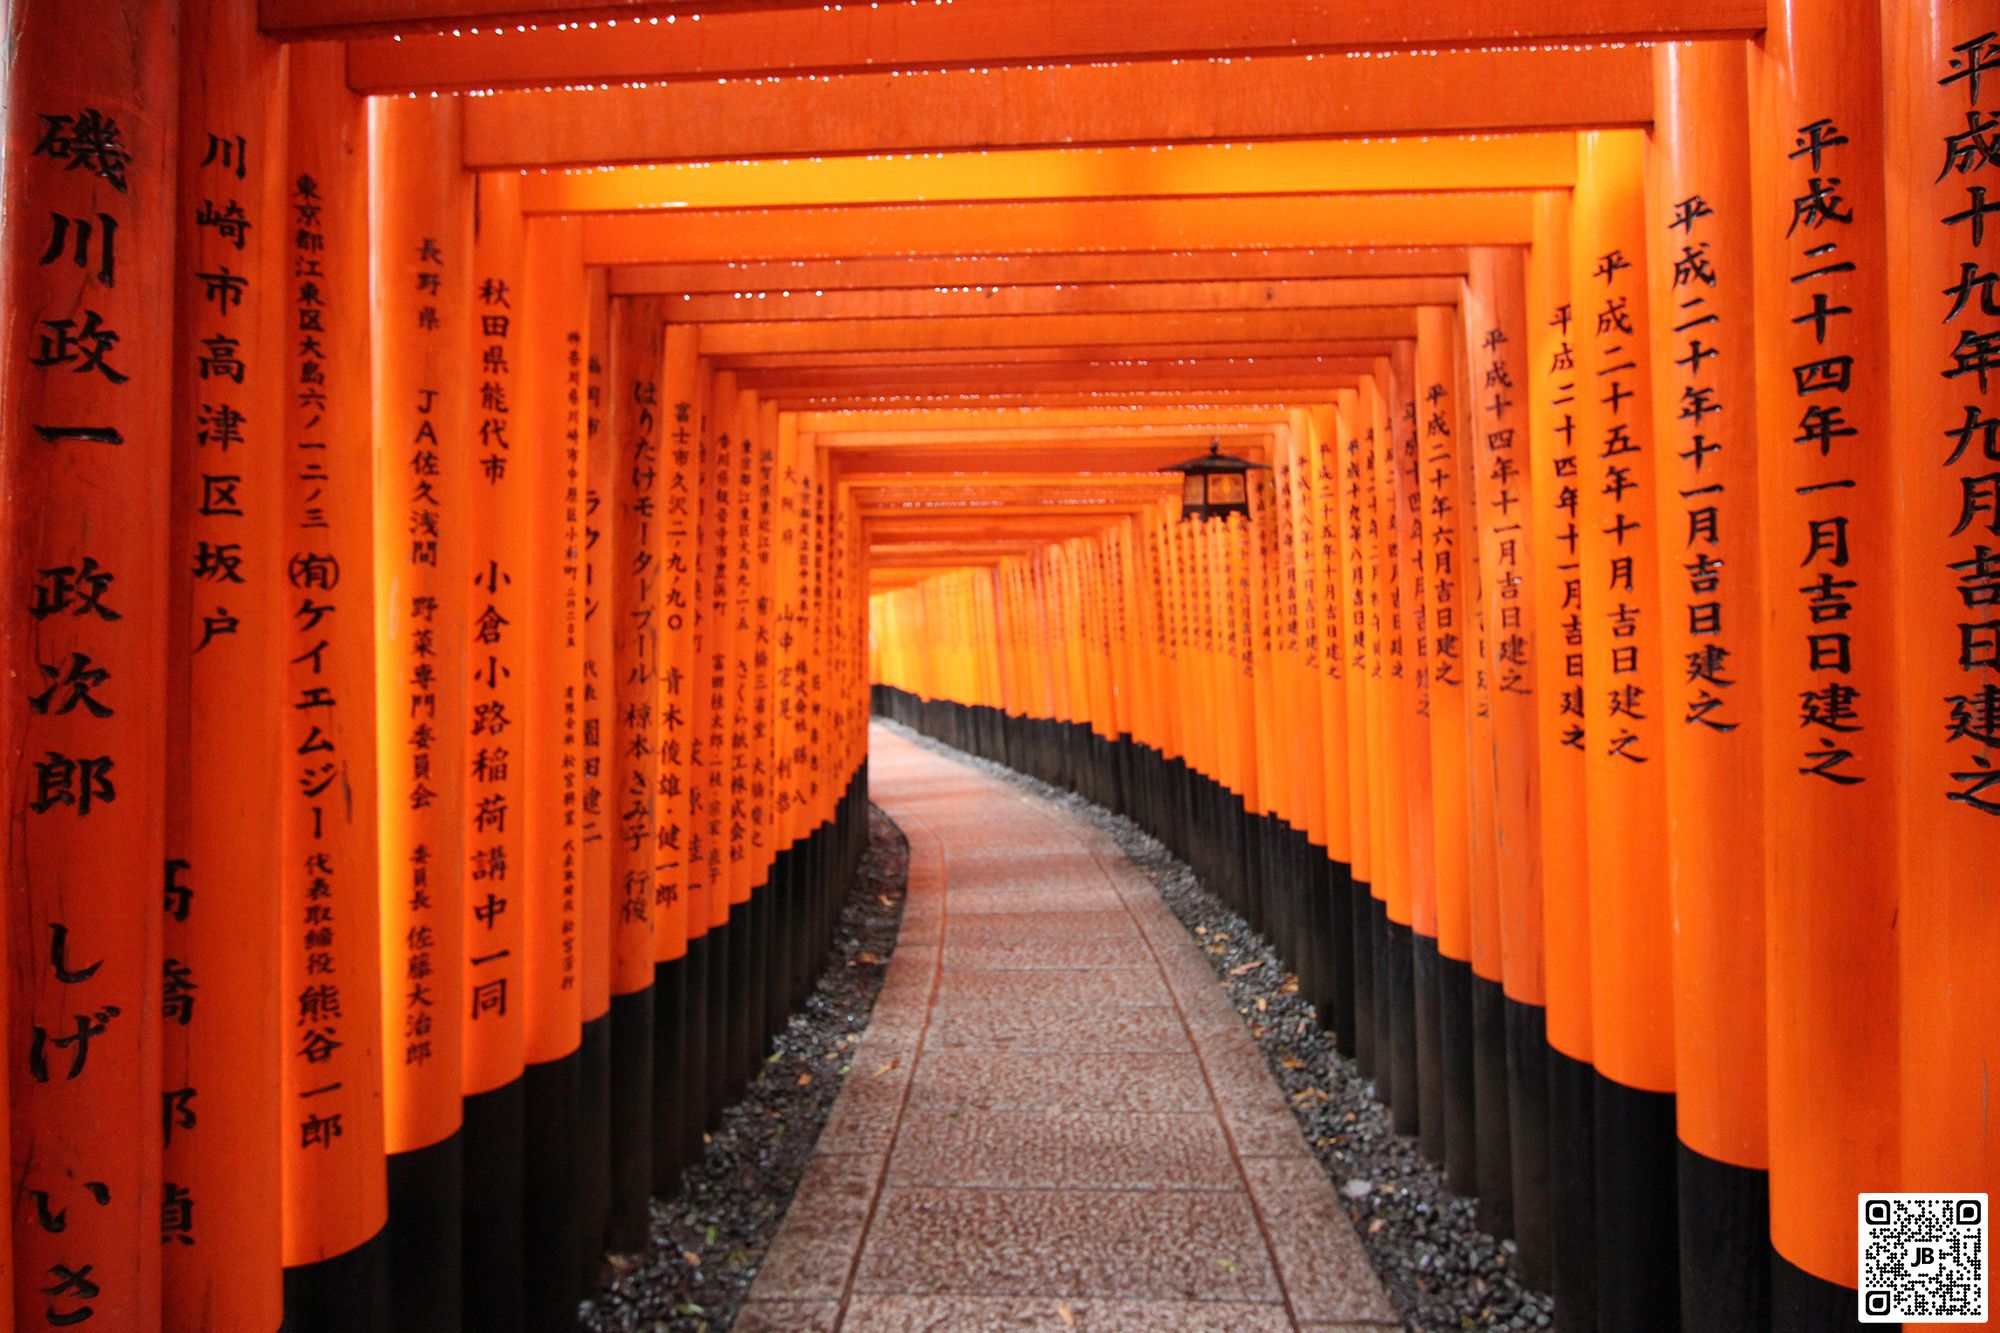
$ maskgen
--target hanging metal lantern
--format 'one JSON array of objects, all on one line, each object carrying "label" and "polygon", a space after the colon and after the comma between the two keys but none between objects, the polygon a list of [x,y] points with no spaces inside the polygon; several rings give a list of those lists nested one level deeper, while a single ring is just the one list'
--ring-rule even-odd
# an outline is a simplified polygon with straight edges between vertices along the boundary
[{"label": "hanging metal lantern", "polygon": [[1208,454],[1165,468],[1183,474],[1183,499],[1182,520],[1220,518],[1236,515],[1249,516],[1248,473],[1253,469],[1268,470],[1267,466],[1220,453],[1219,440],[1212,437]]}]

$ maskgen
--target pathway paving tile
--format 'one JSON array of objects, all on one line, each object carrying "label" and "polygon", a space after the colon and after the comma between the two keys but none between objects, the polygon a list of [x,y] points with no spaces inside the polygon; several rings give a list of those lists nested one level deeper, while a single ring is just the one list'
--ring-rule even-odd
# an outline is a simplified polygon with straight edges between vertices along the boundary
[{"label": "pathway paving tile", "polygon": [[748,1333],[974,1333],[1040,1329],[1085,1333],[1380,1333],[1397,1322],[1333,1188],[1311,1155],[1261,1055],[1200,951],[1149,884],[1099,829],[979,771],[878,729],[871,756],[871,793],[910,837],[910,875],[903,924],[870,1025],[849,1056],[850,1073],[735,1327]]},{"label": "pathway paving tile", "polygon": [[1213,1117],[1205,1113],[1151,1114],[1088,1112],[912,1112],[905,1118],[889,1161],[889,1184],[973,1187],[1003,1187],[1240,1190],[1243,1182],[1223,1132]]}]

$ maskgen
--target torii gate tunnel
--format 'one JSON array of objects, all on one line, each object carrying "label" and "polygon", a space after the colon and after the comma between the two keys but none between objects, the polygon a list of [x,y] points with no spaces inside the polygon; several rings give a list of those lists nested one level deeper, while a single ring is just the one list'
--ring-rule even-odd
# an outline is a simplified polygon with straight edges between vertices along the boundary
[{"label": "torii gate tunnel", "polygon": [[[565,1329],[605,1250],[630,1249],[815,980],[865,834],[869,710],[1089,796],[1152,831],[1273,941],[1345,1051],[1573,1329],[1812,1330],[1855,1326],[1860,1194],[2000,1190],[2000,42],[2000,0],[1429,0],[1375,4],[1003,0],[850,5],[767,0],[6,0],[0,376],[0,786],[9,1211],[0,1215],[1,1330]],[[1251,463],[1248,518],[1183,523],[1174,464],[1217,443]]]}]

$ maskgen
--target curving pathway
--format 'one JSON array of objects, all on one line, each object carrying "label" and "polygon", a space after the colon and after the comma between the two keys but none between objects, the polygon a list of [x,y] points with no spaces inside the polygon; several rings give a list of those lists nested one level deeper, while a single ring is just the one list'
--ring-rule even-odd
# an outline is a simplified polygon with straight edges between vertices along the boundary
[{"label": "curving pathway", "polygon": [[897,948],[873,1017],[807,1172],[736,1324],[737,1330],[962,1331],[1041,1328],[1124,1333],[1380,1330],[1399,1326],[1332,1187],[1310,1153],[1259,1052],[1205,961],[1147,881],[1102,832],[1044,801],[876,726],[871,739],[871,795],[903,829],[910,842],[908,895]]}]

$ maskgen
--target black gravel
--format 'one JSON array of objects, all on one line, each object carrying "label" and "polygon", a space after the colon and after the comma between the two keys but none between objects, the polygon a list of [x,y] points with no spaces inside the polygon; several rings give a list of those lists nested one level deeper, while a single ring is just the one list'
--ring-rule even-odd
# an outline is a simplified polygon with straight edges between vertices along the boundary
[{"label": "black gravel", "polygon": [[849,1068],[848,1057],[869,1021],[897,937],[904,899],[908,854],[905,836],[883,812],[870,805],[868,845],[823,976],[802,1012],[793,1016],[762,1071],[709,1139],[705,1158],[672,1198],[652,1200],[652,1231],[644,1253],[607,1255],[603,1290],[580,1306],[579,1327],[598,1333],[699,1333],[730,1328],[787,1209]]},{"label": "black gravel", "polygon": [[1109,833],[1202,947],[1237,1010],[1261,1046],[1306,1138],[1337,1188],[1367,1253],[1407,1327],[1427,1333],[1473,1329],[1522,1330],[1551,1327],[1553,1299],[1516,1279],[1512,1268],[1516,1246],[1478,1230],[1473,1200],[1452,1193],[1442,1168],[1422,1157],[1414,1140],[1394,1134],[1387,1107],[1373,1099],[1373,1082],[1339,1051],[1265,940],[1203,888],[1189,867],[1134,823],[1067,791],[879,719],[899,734],[1043,797]]}]

